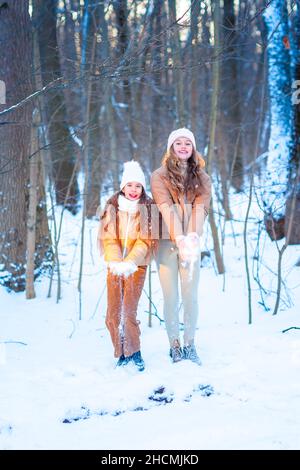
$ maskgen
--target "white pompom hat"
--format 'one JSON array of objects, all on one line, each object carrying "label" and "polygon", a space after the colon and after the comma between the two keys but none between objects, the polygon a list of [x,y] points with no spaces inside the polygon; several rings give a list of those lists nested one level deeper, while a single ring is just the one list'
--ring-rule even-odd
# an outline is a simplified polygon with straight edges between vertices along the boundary
[{"label": "white pompom hat", "polygon": [[171,147],[177,138],[184,137],[189,139],[192,143],[195,150],[196,150],[196,144],[194,135],[189,129],[185,128],[180,128],[171,132],[168,138],[167,149],[169,151]]},{"label": "white pompom hat", "polygon": [[120,189],[122,190],[127,183],[132,182],[137,182],[141,184],[143,187],[145,191],[146,189],[146,185],[145,176],[142,169],[137,161],[132,160],[124,163],[124,168],[122,178],[120,185]]}]

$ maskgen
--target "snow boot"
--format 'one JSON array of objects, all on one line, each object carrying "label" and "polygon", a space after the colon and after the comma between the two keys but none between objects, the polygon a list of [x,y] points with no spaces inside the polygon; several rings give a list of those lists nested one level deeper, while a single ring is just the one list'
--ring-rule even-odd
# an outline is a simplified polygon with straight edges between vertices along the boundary
[{"label": "snow boot", "polygon": [[201,365],[201,361],[198,355],[194,344],[192,344],[183,347],[183,355],[184,359],[186,359],[190,360],[195,363],[199,365]]},{"label": "snow boot", "polygon": [[131,357],[130,355],[130,360],[132,360],[136,366],[139,371],[143,371],[145,368],[145,364],[140,351],[136,351]]},{"label": "snow boot", "polygon": [[128,357],[126,357],[122,354],[119,358],[116,365],[117,367],[121,366],[125,366],[129,362],[130,358]]},{"label": "snow boot", "polygon": [[181,361],[183,358],[183,354],[182,350],[178,341],[174,341],[173,345],[170,349],[170,350],[169,354],[173,362],[173,363]]}]

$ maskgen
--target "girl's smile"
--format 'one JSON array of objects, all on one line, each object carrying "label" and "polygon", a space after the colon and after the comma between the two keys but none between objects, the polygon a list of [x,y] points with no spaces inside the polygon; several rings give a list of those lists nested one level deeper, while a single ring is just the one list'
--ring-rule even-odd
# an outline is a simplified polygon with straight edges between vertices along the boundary
[{"label": "girl's smile", "polygon": [[176,139],[173,145],[174,151],[177,157],[182,160],[187,160],[191,156],[193,151],[193,147],[192,143],[190,139],[183,137],[179,137],[181,138]]},{"label": "girl's smile", "polygon": [[129,182],[124,186],[123,190],[125,198],[129,199],[130,200],[136,200],[140,198],[143,190],[143,186],[140,183],[136,182]]}]

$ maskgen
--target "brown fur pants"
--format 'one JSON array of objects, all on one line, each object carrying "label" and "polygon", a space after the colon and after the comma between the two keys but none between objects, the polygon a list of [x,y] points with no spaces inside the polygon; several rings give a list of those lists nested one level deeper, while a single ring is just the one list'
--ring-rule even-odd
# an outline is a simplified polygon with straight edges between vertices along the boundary
[{"label": "brown fur pants", "polygon": [[140,350],[140,333],[139,322],[137,319],[137,308],[144,284],[147,268],[146,266],[142,266],[134,273],[127,277],[114,275],[108,270],[107,279],[107,304],[106,325],[110,333],[114,349],[114,356],[119,357],[123,354],[127,357]]}]

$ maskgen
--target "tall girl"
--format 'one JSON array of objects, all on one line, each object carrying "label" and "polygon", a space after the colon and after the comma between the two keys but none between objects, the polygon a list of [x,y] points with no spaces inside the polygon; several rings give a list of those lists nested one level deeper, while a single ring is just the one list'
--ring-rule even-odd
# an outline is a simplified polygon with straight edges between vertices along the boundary
[{"label": "tall girl", "polygon": [[[151,187],[153,197],[161,214],[163,222],[162,232],[160,238],[157,259],[158,271],[164,299],[164,317],[170,345],[170,355],[174,363],[187,358],[200,365],[200,360],[194,343],[198,316],[198,289],[200,269],[200,238],[203,233],[204,220],[208,213],[211,195],[211,180],[204,170],[204,161],[196,149],[195,137],[191,131],[185,128],[174,130],[169,136],[166,151],[162,161],[162,166],[152,174]],[[178,281],[180,277],[184,314],[184,324],[183,347],[180,337]]]}]

